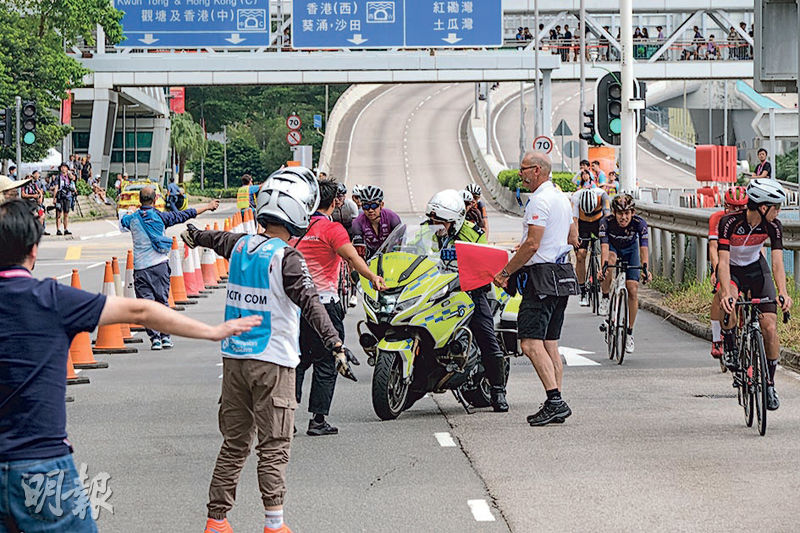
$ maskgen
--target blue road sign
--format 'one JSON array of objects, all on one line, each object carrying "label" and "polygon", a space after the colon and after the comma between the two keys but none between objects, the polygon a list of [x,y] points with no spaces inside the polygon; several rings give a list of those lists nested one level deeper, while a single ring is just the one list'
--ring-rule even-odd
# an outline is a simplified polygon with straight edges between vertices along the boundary
[{"label": "blue road sign", "polygon": [[149,48],[240,47],[269,46],[269,0],[114,0],[115,7],[124,13],[122,23],[125,39],[118,47]]},{"label": "blue road sign", "polygon": [[502,11],[501,0],[332,0],[294,0],[292,18],[292,47],[299,49],[344,48],[436,47],[502,46]]},{"label": "blue road sign", "polygon": [[318,114],[314,114],[316,115],[313,115],[313,127],[317,129],[322,127],[322,116]]}]

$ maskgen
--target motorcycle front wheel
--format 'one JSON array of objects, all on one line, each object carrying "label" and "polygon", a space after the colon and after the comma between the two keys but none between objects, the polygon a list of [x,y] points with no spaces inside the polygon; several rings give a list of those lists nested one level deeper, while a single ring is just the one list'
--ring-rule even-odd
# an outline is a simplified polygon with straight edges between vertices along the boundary
[{"label": "motorcycle front wheel", "polygon": [[382,420],[389,420],[396,419],[402,411],[405,405],[409,387],[403,377],[402,360],[399,354],[393,353],[379,352],[375,365],[372,383],[372,402],[375,413]]}]

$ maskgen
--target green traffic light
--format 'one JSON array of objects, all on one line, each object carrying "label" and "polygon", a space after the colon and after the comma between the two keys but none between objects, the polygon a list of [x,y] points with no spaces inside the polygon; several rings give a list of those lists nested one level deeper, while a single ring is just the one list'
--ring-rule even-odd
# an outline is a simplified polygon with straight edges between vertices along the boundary
[{"label": "green traffic light", "polygon": [[600,134],[595,133],[594,136],[594,140],[595,144],[600,145],[601,145],[604,143],[603,139],[598,135]]},{"label": "green traffic light", "polygon": [[23,139],[24,144],[28,145],[32,145],[36,141],[36,137],[34,133],[29,131],[24,134]]},{"label": "green traffic light", "polygon": [[619,118],[615,118],[609,122],[609,130],[613,133],[619,135],[621,132],[621,121]]}]

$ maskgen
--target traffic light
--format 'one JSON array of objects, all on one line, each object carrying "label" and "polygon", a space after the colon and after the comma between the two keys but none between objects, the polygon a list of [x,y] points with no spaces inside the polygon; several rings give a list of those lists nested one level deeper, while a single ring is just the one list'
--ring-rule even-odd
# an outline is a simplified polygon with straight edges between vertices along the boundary
[{"label": "traffic light", "polygon": [[620,145],[620,136],[622,129],[621,113],[622,109],[622,89],[620,72],[607,74],[598,80],[596,90],[596,104],[597,108],[596,123],[596,130],[599,136],[606,144],[616,146]]},{"label": "traffic light", "polygon": [[0,147],[7,147],[12,146],[12,132],[11,123],[12,113],[10,109],[2,108],[0,111]]},{"label": "traffic light", "polygon": [[28,145],[34,144],[36,140],[36,122],[37,112],[36,103],[32,101],[27,101],[22,104],[21,117],[21,131],[20,136],[23,144]]},{"label": "traffic light", "polygon": [[587,141],[588,144],[592,146],[598,146],[602,145],[602,140],[597,136],[595,124],[595,108],[593,105],[591,109],[592,110],[583,112],[583,114],[586,120],[582,123],[585,130],[580,133],[579,137],[583,140]]}]

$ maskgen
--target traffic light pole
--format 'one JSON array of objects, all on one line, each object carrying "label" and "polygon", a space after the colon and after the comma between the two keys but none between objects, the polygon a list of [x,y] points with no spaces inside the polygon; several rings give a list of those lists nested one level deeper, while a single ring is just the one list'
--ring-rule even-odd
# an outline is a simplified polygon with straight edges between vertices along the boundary
[{"label": "traffic light pole", "polygon": [[621,56],[622,104],[621,120],[622,124],[621,131],[621,153],[620,157],[621,167],[621,190],[627,192],[635,192],[637,180],[636,157],[637,126],[635,111],[630,107],[630,103],[634,96],[633,83],[634,78],[632,12],[632,0],[620,0],[620,43],[622,50]]},{"label": "traffic light pole", "polygon": [[16,155],[17,179],[21,179],[21,174],[22,170],[21,163],[22,158],[21,155],[21,107],[22,105],[20,96],[16,96],[15,99],[16,131],[15,137]]},{"label": "traffic light pole", "polygon": [[[580,110],[579,119],[582,123],[584,117],[584,113],[586,108],[585,103],[585,84],[586,80],[585,69],[585,62],[587,50],[586,47],[586,21],[585,0],[581,0],[580,3],[580,88]],[[579,139],[580,147],[579,154],[581,160],[588,159],[588,143]]]}]

